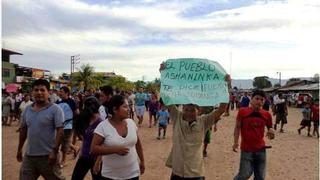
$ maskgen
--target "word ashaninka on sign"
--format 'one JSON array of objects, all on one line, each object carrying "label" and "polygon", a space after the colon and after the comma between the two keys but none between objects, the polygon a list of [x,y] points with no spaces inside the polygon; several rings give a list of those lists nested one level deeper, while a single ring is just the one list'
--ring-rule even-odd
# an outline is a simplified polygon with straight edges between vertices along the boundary
[{"label": "word ashaninka on sign", "polygon": [[200,106],[214,106],[220,103],[225,102],[225,103],[229,102],[228,86],[225,80],[226,72],[220,64],[214,61],[209,60],[205,59],[189,58],[181,58],[179,59],[168,59],[165,63],[165,69],[161,71],[161,86],[160,93],[163,101],[166,105],[175,104],[196,104]]}]

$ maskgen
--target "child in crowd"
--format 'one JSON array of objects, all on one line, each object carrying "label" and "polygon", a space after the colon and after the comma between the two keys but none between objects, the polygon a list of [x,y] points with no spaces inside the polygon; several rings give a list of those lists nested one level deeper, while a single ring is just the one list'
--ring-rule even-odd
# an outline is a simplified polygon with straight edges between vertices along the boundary
[{"label": "child in crowd", "polygon": [[[212,128],[211,127],[208,131],[207,129],[204,140],[203,156],[203,157],[207,157],[207,148],[209,143],[210,145],[211,141]],[[214,124],[213,132],[216,132],[217,130],[217,124],[218,123]]]},{"label": "child in crowd", "polygon": [[[212,127],[206,131],[204,140],[203,145],[204,145],[203,148],[203,157],[207,157],[207,151],[208,143],[209,145],[211,141]],[[213,112],[214,107],[210,106],[206,106],[208,107],[201,107],[200,110],[200,115],[209,114],[212,110]],[[214,132],[218,131],[217,130],[217,123],[215,123],[214,126]]]},{"label": "child in crowd", "polygon": [[[149,128],[151,128],[153,124],[156,125],[157,120],[156,115],[157,117],[157,113],[159,110],[160,104],[156,95],[156,94],[153,93],[151,96],[151,100],[149,102]],[[152,123],[152,116],[154,119],[154,123]]]},{"label": "child in crowd", "polygon": [[298,133],[301,134],[301,130],[305,128],[306,127],[308,127],[308,137],[312,137],[310,133],[311,123],[311,113],[310,104],[308,103],[306,103],[304,109],[302,110],[303,118],[300,124],[302,126],[298,129]]},{"label": "child in crowd", "polygon": [[319,101],[317,98],[311,107],[311,118],[313,122],[314,126],[313,132],[313,136],[317,135],[317,138],[319,138],[319,133],[318,129],[319,125]]},{"label": "child in crowd", "polygon": [[169,118],[169,114],[165,106],[163,105],[162,105],[160,110],[157,113],[158,128],[158,135],[157,139],[159,140],[161,135],[161,131],[163,128],[163,139],[164,139],[166,134],[166,130]]}]

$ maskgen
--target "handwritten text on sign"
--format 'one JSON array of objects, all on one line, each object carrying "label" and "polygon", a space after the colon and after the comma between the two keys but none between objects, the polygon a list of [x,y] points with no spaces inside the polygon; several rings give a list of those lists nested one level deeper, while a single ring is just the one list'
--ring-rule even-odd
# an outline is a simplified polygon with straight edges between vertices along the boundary
[{"label": "handwritten text on sign", "polygon": [[229,98],[227,84],[224,79],[226,72],[217,62],[204,59],[186,58],[182,58],[180,59],[170,59],[165,62],[165,69],[161,71],[161,90],[160,90],[163,101],[166,105],[175,104],[196,104],[200,106],[213,106],[218,104],[222,102],[228,102]]}]

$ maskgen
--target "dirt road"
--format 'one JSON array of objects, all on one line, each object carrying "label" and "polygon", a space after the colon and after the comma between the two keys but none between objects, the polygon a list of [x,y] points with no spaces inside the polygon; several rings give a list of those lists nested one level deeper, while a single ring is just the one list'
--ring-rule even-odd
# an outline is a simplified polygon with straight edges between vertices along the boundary
[{"label": "dirt road", "polygon": [[[266,179],[273,180],[314,180],[319,179],[319,142],[316,137],[306,137],[306,130],[302,131],[302,135],[298,135],[297,130],[302,117],[301,113],[301,109],[291,108],[289,110],[288,123],[285,127],[285,133],[276,132],[276,139],[272,141],[267,140],[267,144],[274,148],[267,150],[267,168]],[[232,151],[233,135],[233,130],[235,121],[236,111],[231,111],[230,117],[224,117],[219,123],[217,132],[213,134],[213,138],[211,143],[208,148],[208,156],[205,160],[206,175],[206,179],[211,180],[230,180],[237,173],[239,165],[239,159],[240,153],[235,153]],[[142,140],[146,164],[146,170],[140,179],[145,180],[162,180],[169,179],[171,170],[165,166],[165,162],[171,147],[172,128],[169,124],[167,138],[163,140],[156,140],[157,131],[157,127],[148,128],[147,116],[145,116],[143,127],[139,129],[139,133]],[[2,129],[2,179],[7,180],[13,180],[18,179],[20,166],[21,164],[16,161],[16,153],[18,141],[18,133],[15,132],[16,128],[14,123],[11,127],[3,126]],[[69,155],[67,165],[63,170],[66,177],[70,179],[76,160],[72,160],[72,155]],[[91,179],[90,172],[85,179]]]}]

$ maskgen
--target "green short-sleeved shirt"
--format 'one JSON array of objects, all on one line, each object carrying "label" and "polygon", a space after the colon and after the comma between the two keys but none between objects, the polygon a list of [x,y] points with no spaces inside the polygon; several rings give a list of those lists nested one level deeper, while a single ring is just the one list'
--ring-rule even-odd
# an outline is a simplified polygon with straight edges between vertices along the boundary
[{"label": "green short-sleeved shirt", "polygon": [[214,119],[212,119],[213,112],[208,114],[197,117],[197,120],[190,124],[186,121],[182,119],[182,112],[174,105],[169,106],[170,114],[170,118],[173,122],[173,144],[172,149],[166,163],[166,166],[171,167],[173,174],[183,177],[197,177],[204,176],[204,165],[202,153],[203,143],[204,137],[206,132],[214,123]]}]

